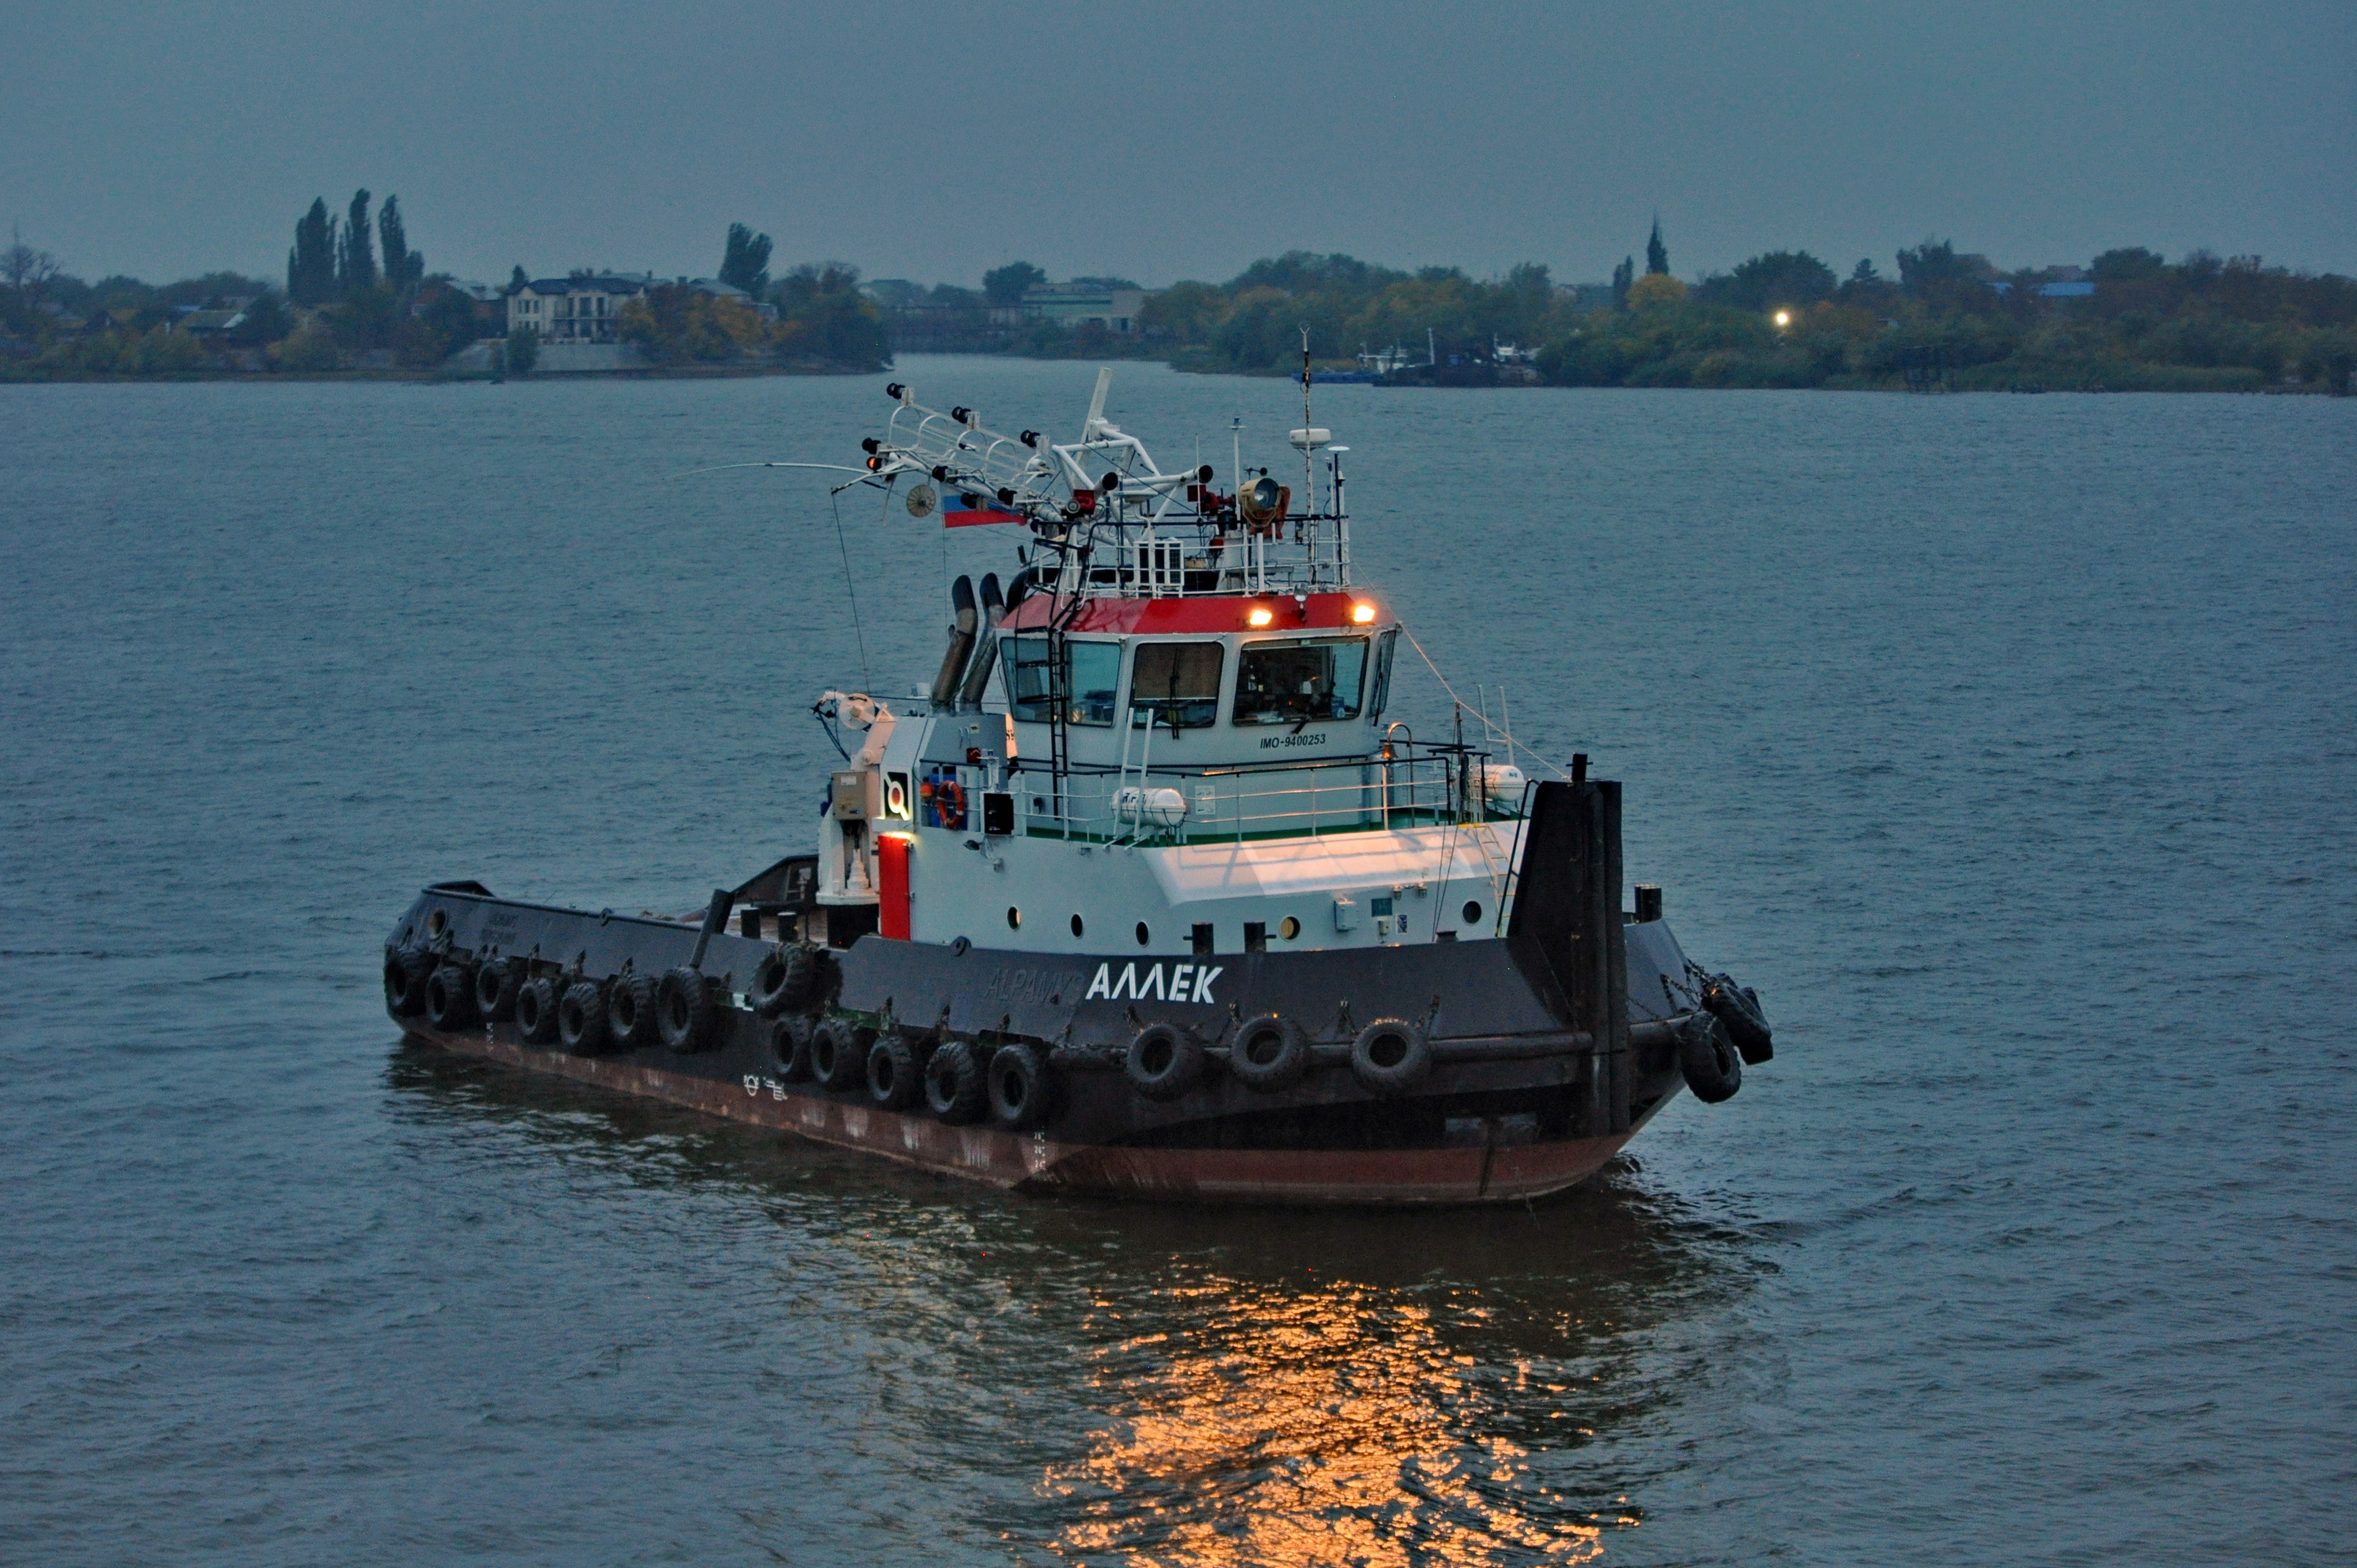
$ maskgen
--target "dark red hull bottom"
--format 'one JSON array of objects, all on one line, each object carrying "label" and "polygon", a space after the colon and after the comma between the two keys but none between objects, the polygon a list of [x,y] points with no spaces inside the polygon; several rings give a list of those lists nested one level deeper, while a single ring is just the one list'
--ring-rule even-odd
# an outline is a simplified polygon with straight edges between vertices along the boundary
[{"label": "dark red hull bottom", "polygon": [[1561,1191],[1593,1175],[1627,1144],[1636,1130],[1601,1137],[1505,1145],[1390,1150],[1178,1149],[1067,1144],[985,1126],[951,1126],[929,1118],[831,1101],[755,1077],[736,1085],[655,1068],[535,1049],[476,1034],[446,1034],[412,1022],[409,1036],[457,1054],[562,1076],[1004,1188],[1198,1202],[1321,1205],[1455,1205],[1529,1199]]}]

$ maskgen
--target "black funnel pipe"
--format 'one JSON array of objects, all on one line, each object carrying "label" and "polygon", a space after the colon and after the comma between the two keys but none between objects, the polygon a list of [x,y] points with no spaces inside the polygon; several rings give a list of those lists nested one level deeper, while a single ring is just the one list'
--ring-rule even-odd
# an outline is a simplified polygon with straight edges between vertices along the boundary
[{"label": "black funnel pipe", "polygon": [[998,639],[994,630],[1005,612],[999,582],[995,574],[986,574],[981,584],[981,632],[979,643],[967,670],[959,696],[960,706],[971,709],[981,706],[996,661]]},{"label": "black funnel pipe", "polygon": [[960,681],[975,642],[978,620],[972,579],[961,575],[952,585],[953,618],[944,656],[931,691],[931,703],[937,711],[949,708],[956,700]]},{"label": "black funnel pipe", "polygon": [[1029,596],[1038,590],[1040,582],[1053,574],[1054,568],[1041,565],[1034,565],[1016,574],[1007,585],[1003,614],[1010,615]]}]

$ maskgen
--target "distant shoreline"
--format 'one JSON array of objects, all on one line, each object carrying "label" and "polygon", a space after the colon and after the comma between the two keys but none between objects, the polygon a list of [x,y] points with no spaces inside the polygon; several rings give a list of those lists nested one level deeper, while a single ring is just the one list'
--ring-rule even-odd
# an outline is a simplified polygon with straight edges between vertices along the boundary
[{"label": "distant shoreline", "polygon": [[[15,376],[0,364],[0,385],[137,385],[210,383],[384,383],[428,385],[478,385],[508,382],[551,384],[598,381],[726,380],[783,377],[850,377],[890,374],[894,366],[878,369],[811,366],[717,365],[651,366],[590,371],[536,371],[501,377],[480,372],[451,374],[434,370],[373,369],[310,371],[189,371],[124,374],[83,372]],[[2015,382],[1964,374],[1955,381],[1918,391],[1896,380],[1852,380],[1805,386],[1682,385],[1653,387],[1620,385],[1572,386],[1545,382],[1493,386],[1400,386],[1372,390],[1439,394],[1468,392],[1664,391],[1698,392],[1778,392],[1921,395],[2007,394],[2012,395],[2145,393],[2167,395],[2337,396],[2330,388],[2313,383],[2264,383],[2220,375],[2212,385],[2187,379],[2175,385]],[[1160,360],[1132,360],[1159,365],[1181,375],[1296,381],[1298,371],[1181,367]],[[1070,356],[919,354],[908,358],[969,358],[1043,363],[1070,362]]]},{"label": "distant shoreline", "polygon": [[436,370],[369,369],[310,371],[191,371],[124,374],[91,372],[13,376],[0,364],[0,385],[76,384],[129,385],[239,382],[251,383],[379,382],[458,385],[516,382],[557,383],[598,381],[748,379],[771,377],[834,377],[884,374],[889,368],[740,365],[648,366],[609,370],[539,371],[497,376],[483,371],[452,375]]}]

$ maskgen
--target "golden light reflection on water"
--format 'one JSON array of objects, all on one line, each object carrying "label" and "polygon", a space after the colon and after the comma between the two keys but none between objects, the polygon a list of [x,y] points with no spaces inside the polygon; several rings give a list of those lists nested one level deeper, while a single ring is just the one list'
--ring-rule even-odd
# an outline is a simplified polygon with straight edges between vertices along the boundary
[{"label": "golden light reflection on water", "polygon": [[[1531,1477],[1524,1447],[1482,1428],[1504,1389],[1477,1386],[1477,1359],[1451,1351],[1434,1314],[1471,1316],[1481,1309],[1427,1305],[1394,1292],[1338,1285],[1303,1290],[1214,1278],[1157,1294],[1155,1321],[1190,1327],[1107,1338],[1092,1351],[1088,1374],[1113,1422],[1086,1456],[1049,1470],[1043,1485],[1071,1511],[1057,1547],[1070,1559],[1200,1564],[1582,1563],[1602,1554],[1602,1526],[1635,1520],[1584,1515]],[[1531,1387],[1527,1364],[1516,1378],[1523,1394],[1544,1401],[1560,1386]],[[1093,1304],[1103,1330],[1116,1304],[1102,1297]]]}]

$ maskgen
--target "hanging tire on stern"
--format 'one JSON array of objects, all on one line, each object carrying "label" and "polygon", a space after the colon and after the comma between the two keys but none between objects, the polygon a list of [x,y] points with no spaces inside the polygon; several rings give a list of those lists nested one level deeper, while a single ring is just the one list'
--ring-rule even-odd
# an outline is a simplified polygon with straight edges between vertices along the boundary
[{"label": "hanging tire on stern", "polygon": [[1706,1012],[1689,1015],[1680,1028],[1680,1066],[1685,1084],[1701,1102],[1715,1104],[1729,1100],[1740,1090],[1743,1061],[1739,1052],[1716,1017]]}]

